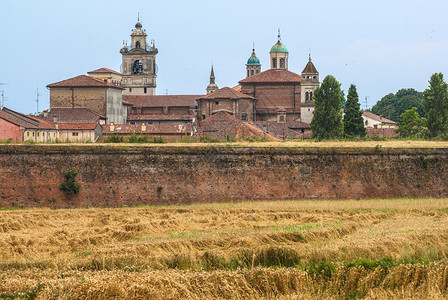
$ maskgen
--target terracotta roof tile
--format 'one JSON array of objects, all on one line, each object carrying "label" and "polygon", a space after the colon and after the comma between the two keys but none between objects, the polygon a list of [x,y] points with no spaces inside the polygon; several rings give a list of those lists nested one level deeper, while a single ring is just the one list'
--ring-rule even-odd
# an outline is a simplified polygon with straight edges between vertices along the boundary
[{"label": "terracotta roof tile", "polygon": [[13,124],[23,127],[27,129],[53,129],[51,130],[57,129],[51,124],[43,121],[33,117],[26,115],[20,113],[6,108],[4,108],[0,110],[0,118],[1,118]]},{"label": "terracotta roof tile", "polygon": [[247,83],[268,82],[266,83],[273,82],[301,82],[301,75],[295,73],[287,70],[281,69],[271,69],[264,71],[246,78],[238,82],[241,83]]},{"label": "terracotta roof tile", "polygon": [[86,108],[76,107],[78,108],[51,108],[45,111],[40,115],[35,118],[42,120],[52,122],[54,121],[54,117],[57,117],[57,122],[98,122],[99,119],[106,119],[106,117],[96,112]]},{"label": "terracotta roof tile", "polygon": [[110,131],[110,124],[102,125],[103,130],[103,134],[131,134],[135,132],[137,134],[174,134],[181,135],[186,133],[189,134],[193,131],[193,126],[191,123],[183,124],[167,124],[162,123],[160,124],[146,124],[146,131],[142,131],[142,124],[118,124],[114,125],[114,131]]},{"label": "terracotta roof tile", "polygon": [[311,59],[307,64],[302,72],[302,73],[309,74],[314,74],[318,73],[318,72],[314,65],[311,61]]},{"label": "terracotta roof tile", "polygon": [[183,120],[190,121],[195,117],[192,115],[173,115],[175,114],[163,115],[162,114],[156,115],[136,114],[129,114],[128,116],[128,120],[131,121],[157,121],[161,120],[170,121],[181,121]]},{"label": "terracotta roof tile", "polygon": [[61,130],[95,130],[96,127],[100,125],[99,124],[95,122],[89,123],[66,122],[64,123],[57,123],[57,128]]},{"label": "terracotta roof tile", "polygon": [[277,140],[275,137],[269,134],[264,135],[262,129],[247,122],[242,121],[230,114],[224,111],[220,111],[213,115],[200,122],[199,134],[202,136],[206,136],[210,138],[225,140],[229,137],[234,138],[266,138],[270,140]]},{"label": "terracotta roof tile", "polygon": [[122,73],[106,68],[102,68],[92,71],[87,72],[88,74],[93,73],[113,73],[118,75],[122,75]]},{"label": "terracotta roof tile", "polygon": [[[280,139],[290,138],[291,139],[301,138],[302,134],[297,131],[290,128],[290,124],[288,123],[278,123],[274,121],[258,121],[254,123],[261,128],[265,127],[266,128],[266,132]],[[308,127],[306,128],[310,128],[308,123]]]},{"label": "terracotta roof tile", "polygon": [[252,97],[237,91],[229,87],[224,87],[204,96],[197,98],[200,99],[250,99],[256,99]]},{"label": "terracotta roof tile", "polygon": [[232,88],[232,89],[238,92],[241,92],[241,85],[238,85]]},{"label": "terracotta roof tile", "polygon": [[53,88],[62,87],[105,87],[121,89],[123,90],[124,88],[108,83],[105,83],[104,81],[85,75],[81,75],[65,80],[47,85],[47,87]]},{"label": "terracotta roof tile", "polygon": [[372,119],[379,122],[392,124],[396,124],[397,123],[393,121],[385,118],[381,116],[379,116],[368,111],[364,111],[363,114],[364,117]]},{"label": "terracotta roof tile", "polygon": [[166,107],[164,106],[173,107],[193,107],[197,105],[196,101],[195,99],[203,95],[123,95],[123,100],[131,104],[135,107]]}]

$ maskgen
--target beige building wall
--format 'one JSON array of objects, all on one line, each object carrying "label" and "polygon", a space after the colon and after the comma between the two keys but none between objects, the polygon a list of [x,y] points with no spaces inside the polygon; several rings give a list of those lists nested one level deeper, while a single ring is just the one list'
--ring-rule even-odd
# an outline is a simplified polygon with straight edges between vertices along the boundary
[{"label": "beige building wall", "polygon": [[[99,87],[81,87],[69,88],[63,87],[59,88],[53,87],[50,90],[50,107],[82,107],[90,109],[103,115],[106,115],[106,89]],[[122,91],[117,89],[117,91]]]}]

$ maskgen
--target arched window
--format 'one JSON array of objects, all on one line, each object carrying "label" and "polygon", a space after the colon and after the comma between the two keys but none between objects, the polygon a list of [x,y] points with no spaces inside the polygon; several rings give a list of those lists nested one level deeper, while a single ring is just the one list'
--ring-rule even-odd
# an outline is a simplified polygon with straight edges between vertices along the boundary
[{"label": "arched window", "polygon": [[133,74],[142,74],[143,72],[143,65],[141,61],[140,60],[136,60],[133,64],[132,69]]},{"label": "arched window", "polygon": [[277,68],[277,59],[274,58],[273,61],[273,68]]},{"label": "arched window", "polygon": [[309,92],[306,92],[305,95],[305,101],[308,102],[309,100]]},{"label": "arched window", "polygon": [[241,115],[241,120],[243,121],[247,121],[247,113],[243,112]]},{"label": "arched window", "polygon": [[310,99],[308,100],[312,101],[313,93],[314,92],[310,92]]},{"label": "arched window", "polygon": [[281,58],[280,61],[280,68],[284,68],[285,67],[284,64],[284,58]]},{"label": "arched window", "polygon": [[251,75],[254,75],[254,70],[251,70]]},{"label": "arched window", "polygon": [[247,72],[247,77],[251,76],[249,75],[250,71],[248,69]]},{"label": "arched window", "polygon": [[141,46],[140,41],[137,41],[136,44],[136,48],[141,48]]}]

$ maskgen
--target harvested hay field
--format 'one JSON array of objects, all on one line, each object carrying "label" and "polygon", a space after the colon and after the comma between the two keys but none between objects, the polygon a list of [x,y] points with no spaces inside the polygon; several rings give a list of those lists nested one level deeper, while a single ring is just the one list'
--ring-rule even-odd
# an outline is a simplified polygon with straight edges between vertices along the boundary
[{"label": "harvested hay field", "polygon": [[448,295],[448,199],[395,199],[391,200],[255,202],[158,207],[120,208],[53,209],[0,210],[0,298],[55,299],[351,299],[359,298],[372,299],[394,298],[399,299],[446,299]]}]

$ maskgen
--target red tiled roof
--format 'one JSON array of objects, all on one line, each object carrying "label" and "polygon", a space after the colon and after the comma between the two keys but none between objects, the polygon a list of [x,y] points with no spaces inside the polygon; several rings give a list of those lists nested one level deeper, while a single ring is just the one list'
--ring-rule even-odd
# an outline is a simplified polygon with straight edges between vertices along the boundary
[{"label": "red tiled roof", "polygon": [[202,136],[206,136],[212,138],[226,140],[229,136],[232,138],[266,138],[270,140],[277,140],[275,137],[269,134],[264,134],[262,129],[247,122],[242,121],[232,115],[224,111],[220,111],[215,114],[201,121],[200,124],[199,134]]},{"label": "red tiled roof", "polygon": [[397,123],[393,121],[385,118],[381,116],[379,116],[368,111],[364,111],[363,114],[364,117],[372,119],[379,122],[392,124],[396,124]]},{"label": "red tiled roof", "polygon": [[99,124],[95,122],[90,123],[86,123],[67,122],[63,123],[57,123],[57,125],[58,129],[63,130],[94,130]]},{"label": "red tiled roof", "polygon": [[53,88],[56,87],[105,87],[121,89],[123,90],[124,88],[108,83],[105,83],[104,81],[85,75],[81,75],[65,80],[47,85],[47,87]]},{"label": "red tiled roof", "polygon": [[123,100],[131,104],[135,107],[166,107],[164,106],[171,107],[193,107],[197,105],[197,104],[195,99],[200,97],[203,95],[123,95]]},{"label": "red tiled roof", "polygon": [[48,129],[55,130],[56,128],[52,125],[51,124],[30,116],[22,114],[18,112],[5,108],[4,108],[0,110],[0,118],[1,118],[13,124],[23,127],[27,129]]},{"label": "red tiled roof", "polygon": [[54,117],[57,117],[58,122],[96,122],[100,119],[106,119],[106,117],[92,110],[85,108],[79,107],[74,108],[51,108],[45,111],[40,115],[35,118],[42,120],[52,122],[54,121]]},{"label": "red tiled roof", "polygon": [[193,128],[191,123],[183,124],[167,124],[162,123],[160,124],[146,124],[146,131],[142,131],[142,124],[118,124],[114,125],[114,131],[110,131],[110,124],[102,125],[103,130],[103,134],[130,134],[135,133],[140,134],[175,134],[182,135],[186,133],[189,134],[192,132]]},{"label": "red tiled roof", "polygon": [[131,121],[150,121],[167,120],[167,121],[171,120],[176,121],[186,120],[190,121],[195,117],[192,115],[173,115],[175,114],[164,115],[158,114],[160,115],[155,115],[135,114],[129,114],[128,116],[128,120]]},{"label": "red tiled roof", "polygon": [[238,92],[241,92],[241,85],[238,85],[232,88],[232,89]]},{"label": "red tiled roof", "polygon": [[219,89],[211,93],[198,98],[199,99],[255,99],[255,98],[234,90],[234,89],[228,87],[224,87],[224,88]]},{"label": "red tiled roof", "polygon": [[113,73],[118,75],[122,75],[123,74],[116,71],[106,68],[101,68],[93,71],[86,72],[89,74],[92,73]]},{"label": "red tiled roof", "polygon": [[300,75],[290,71],[282,69],[271,69],[264,71],[246,78],[238,82],[241,83],[251,83],[268,82],[266,83],[275,82],[297,82],[295,83],[301,82],[301,77]]},{"label": "red tiled roof", "polygon": [[[254,123],[261,128],[265,127],[267,132],[268,133],[280,139],[291,138],[289,139],[303,138],[303,134],[291,128],[302,129],[310,129],[310,125],[305,123],[297,122],[280,123],[273,121],[258,121]],[[298,124],[293,125],[292,123],[298,123],[303,124],[303,127],[299,127]]]}]

